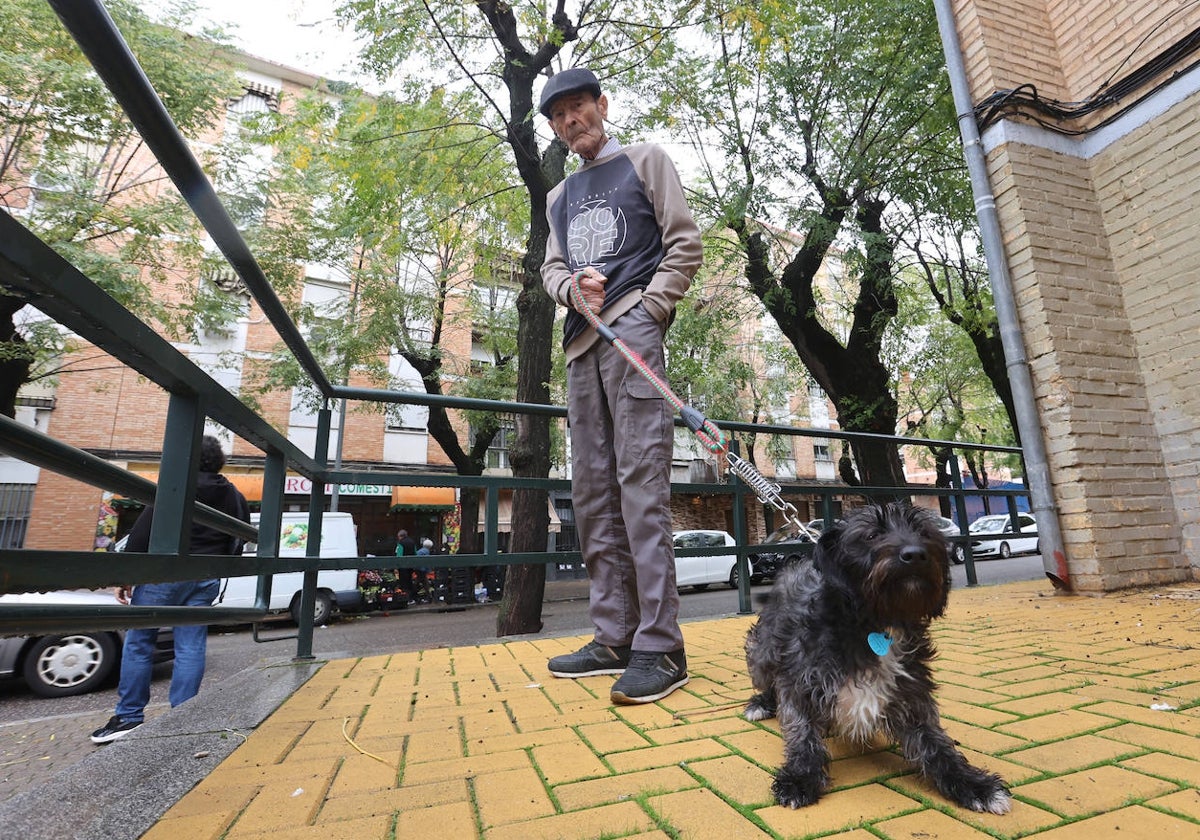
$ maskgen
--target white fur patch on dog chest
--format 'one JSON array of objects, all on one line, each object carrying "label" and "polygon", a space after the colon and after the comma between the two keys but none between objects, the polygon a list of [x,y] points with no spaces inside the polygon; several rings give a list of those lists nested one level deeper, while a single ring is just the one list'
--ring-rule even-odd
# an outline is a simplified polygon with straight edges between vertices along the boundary
[{"label": "white fur patch on dog chest", "polygon": [[869,741],[878,731],[886,729],[886,711],[896,694],[898,675],[902,669],[897,656],[891,655],[878,658],[878,663],[866,670],[852,675],[842,685],[836,697],[833,717],[835,728],[846,738],[862,743]]}]

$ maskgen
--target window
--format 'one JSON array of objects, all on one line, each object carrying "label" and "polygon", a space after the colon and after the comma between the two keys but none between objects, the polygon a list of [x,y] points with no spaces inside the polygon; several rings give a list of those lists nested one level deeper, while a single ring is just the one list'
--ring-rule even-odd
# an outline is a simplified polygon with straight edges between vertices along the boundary
[{"label": "window", "polygon": [[823,444],[813,444],[814,461],[818,462],[833,463],[830,447],[827,443]]},{"label": "window", "polygon": [[0,484],[0,549],[22,549],[31,510],[35,484]]},{"label": "window", "polygon": [[[487,451],[485,464],[486,468],[504,470],[512,468],[509,461],[509,448],[515,440],[516,431],[515,422],[511,419],[502,419],[499,424],[499,429],[493,439]],[[472,439],[477,431],[473,426],[471,432]]]}]

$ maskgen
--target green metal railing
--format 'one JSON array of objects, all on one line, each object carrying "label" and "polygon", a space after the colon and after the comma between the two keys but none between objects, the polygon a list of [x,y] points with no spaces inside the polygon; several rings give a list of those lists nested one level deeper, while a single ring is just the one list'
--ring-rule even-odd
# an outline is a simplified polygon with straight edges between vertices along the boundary
[{"label": "green metal railing", "polygon": [[[324,399],[313,456],[300,449],[11,216],[0,210],[0,285],[170,394],[158,484],[7,418],[0,417],[0,450],[31,464],[156,507],[149,552],[142,554],[17,549],[0,551],[0,594],[41,591],[64,587],[97,588],[130,584],[259,575],[254,607],[79,607],[0,605],[0,634],[25,634],[205,623],[228,624],[260,621],[267,614],[272,573],[304,571],[296,657],[312,657],[312,615],[319,570],[379,567],[379,557],[318,557],[325,484],[361,483],[482,489],[484,497],[484,544],[482,554],[387,559],[388,566],[442,568],[579,561],[579,552],[500,553],[496,517],[500,489],[569,492],[568,480],[416,473],[409,471],[331,469],[324,457],[330,441],[333,400],[351,400],[565,417],[564,407],[339,386],[331,383],[290,318],[102,5],[94,0],[49,0],[86,55]],[[265,478],[258,530],[195,502],[196,465],[206,417],[262,451]],[[705,496],[730,495],[739,567],[738,609],[750,612],[748,557],[762,551],[811,551],[802,543],[750,544],[746,534],[748,487],[733,478],[730,482],[673,484],[673,492]],[[311,479],[308,554],[302,558],[278,556],[285,478],[290,471]],[[871,439],[899,446],[929,446],[1020,453],[1011,448],[750,423],[720,422],[725,432],[855,440]],[[183,549],[193,519],[257,543],[257,556],[192,555]],[[827,521],[832,519],[838,497],[896,497],[898,488],[796,483],[783,488],[784,495],[816,497]],[[967,520],[961,477],[954,475],[955,488],[904,487],[901,494],[949,497],[962,523]],[[970,490],[969,494],[1002,498],[1015,519],[1016,501],[1026,490]],[[679,556],[714,556],[728,549],[679,549]],[[969,543],[963,535],[969,584],[977,583]]]}]

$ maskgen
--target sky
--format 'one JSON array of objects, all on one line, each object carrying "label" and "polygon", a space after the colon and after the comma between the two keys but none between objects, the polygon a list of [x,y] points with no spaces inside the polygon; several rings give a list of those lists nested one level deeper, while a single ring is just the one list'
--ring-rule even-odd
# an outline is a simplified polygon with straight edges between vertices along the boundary
[{"label": "sky", "polygon": [[[318,75],[350,81],[354,79],[353,64],[356,52],[353,33],[337,28],[334,12],[335,0],[197,0],[198,17],[209,22],[223,24],[229,29],[232,43],[251,54]],[[166,0],[143,0],[142,4],[152,16]]]}]

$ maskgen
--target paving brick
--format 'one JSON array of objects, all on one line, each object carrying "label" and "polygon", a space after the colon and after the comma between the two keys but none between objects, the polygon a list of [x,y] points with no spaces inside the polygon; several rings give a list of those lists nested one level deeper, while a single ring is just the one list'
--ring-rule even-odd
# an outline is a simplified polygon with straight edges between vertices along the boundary
[{"label": "paving brick", "polygon": [[598,754],[604,755],[613,752],[628,750],[650,745],[647,737],[623,721],[607,721],[607,722],[584,725],[579,727],[579,732]]},{"label": "paving brick", "polygon": [[1060,774],[1107,761],[1140,749],[1136,747],[1093,735],[1084,735],[1049,744],[1007,753],[1003,756],[1009,760],[1042,771]]},{"label": "paving brick", "polygon": [[707,737],[718,737],[751,730],[755,728],[754,724],[739,716],[725,716],[698,720],[697,722],[678,724],[674,726],[650,730],[646,734],[654,742],[661,745]]},{"label": "paving brick", "polygon": [[565,742],[534,747],[532,751],[533,760],[544,776],[548,784],[552,785],[610,775],[609,769],[586,744],[576,738]]},{"label": "paving brick", "polygon": [[1200,836],[1200,825],[1192,823],[1139,806],[1132,806],[1038,834],[1038,840],[1095,840],[1099,838],[1120,838],[1124,840],[1162,840],[1167,837],[1173,840],[1197,840]]},{"label": "paving brick", "polygon": [[1046,808],[1070,817],[1079,817],[1103,811],[1116,810],[1129,801],[1150,798],[1177,790],[1177,785],[1118,767],[1101,766],[1043,781],[1029,783],[1013,788],[1014,794],[1040,804]]},{"label": "paving brick", "polygon": [[553,814],[556,810],[535,770],[531,767],[522,768],[478,775],[474,781],[474,792],[482,824],[485,828],[522,821]]},{"label": "paving brick", "polygon": [[329,796],[339,796],[354,793],[388,789],[396,787],[402,753],[396,752],[377,754],[378,758],[357,753],[347,756],[342,762],[335,776],[329,792]]},{"label": "paving brick", "polygon": [[1200,791],[1193,788],[1150,800],[1148,804],[1157,809],[1188,817],[1194,821],[1200,821]]},{"label": "paving brick", "polygon": [[472,838],[478,836],[474,812],[468,802],[456,802],[424,808],[418,808],[402,811],[396,818],[395,838],[456,838]]},{"label": "paving brick", "polygon": [[690,774],[678,766],[670,766],[562,785],[553,789],[553,794],[563,811],[572,811],[625,800],[648,794],[659,794],[697,787],[700,783]]},{"label": "paving brick", "polygon": [[1109,728],[1102,732],[1102,737],[1152,750],[1185,757],[1200,760],[1200,742],[1190,738],[1182,738],[1175,732],[1130,723]]},{"label": "paving brick", "polygon": [[649,805],[658,815],[668,823],[672,831],[682,840],[707,840],[714,837],[727,838],[731,840],[763,840],[770,836],[708,789],[697,789],[650,798]]},{"label": "paving brick", "polygon": [[1038,742],[1046,742],[1084,733],[1091,730],[1101,729],[1112,725],[1111,719],[1085,711],[1071,709],[1035,717],[996,727],[998,731]]},{"label": "paving brick", "polygon": [[[655,828],[655,822],[635,802],[623,802],[580,811],[516,823],[485,830],[483,840],[592,840],[603,837],[620,837],[637,832],[647,832]],[[431,838],[445,836],[440,834],[430,834]]]},{"label": "paving brick", "polygon": [[763,808],[755,812],[771,830],[785,837],[807,837],[847,829],[921,809],[920,802],[877,784],[873,784],[827,794],[814,805],[795,810],[778,806]]},{"label": "paving brick", "polygon": [[726,799],[744,806],[758,807],[774,803],[771,787],[773,775],[755,764],[739,756],[727,756],[720,758],[688,762],[688,769],[702,778],[707,786]]},{"label": "paving brick", "polygon": [[710,738],[697,741],[641,749],[608,755],[607,759],[615,771],[620,773],[656,767],[661,767],[697,759],[713,757],[730,753],[728,749]]},{"label": "paving brick", "polygon": [[312,826],[286,827],[251,833],[231,833],[227,835],[230,839],[245,840],[391,840],[393,822],[391,817],[368,817],[328,825]]},{"label": "paving brick", "polygon": [[1061,816],[1014,798],[1010,813],[999,815],[969,811],[953,804],[943,797],[923,777],[913,774],[888,780],[887,785],[915,799],[924,799],[934,803],[957,820],[998,837],[1023,837],[1063,823]]},{"label": "paving brick", "polygon": [[231,840],[250,834],[270,831],[283,826],[304,826],[312,823],[320,806],[323,802],[328,780],[314,780],[306,784],[288,783],[273,783],[264,785],[242,813],[237,818],[228,835]]},{"label": "paving brick", "polygon": [[1128,759],[1120,762],[1120,766],[1145,774],[1171,780],[1190,787],[1200,788],[1200,761],[1176,757],[1159,753],[1152,753],[1136,758]]},{"label": "paving brick", "polygon": [[404,786],[370,792],[360,792],[334,796],[332,789],[316,818],[317,823],[346,820],[364,816],[392,815],[402,810],[406,811],[456,803],[470,803],[470,793],[465,779],[453,779],[430,784]]},{"label": "paving brick", "polygon": [[832,761],[830,767],[830,788],[834,789],[859,785],[872,781],[877,781],[911,771],[911,767],[902,757],[891,752],[881,750],[863,755],[856,755]]},{"label": "paving brick", "polygon": [[424,784],[460,778],[472,778],[480,774],[520,768],[529,766],[529,758],[523,750],[516,750],[444,761],[437,761],[405,766],[402,780],[405,786],[412,784]]},{"label": "paving brick", "polygon": [[237,811],[212,811],[207,813],[188,816],[176,816],[161,820],[143,834],[141,840],[180,840],[185,837],[189,840],[219,840],[226,831],[236,815]]},{"label": "paving brick", "polygon": [[873,824],[873,830],[880,833],[887,840],[929,840],[933,838],[940,840],[986,840],[990,835],[960,822],[945,814],[931,810],[924,810],[914,814],[880,822]]}]

